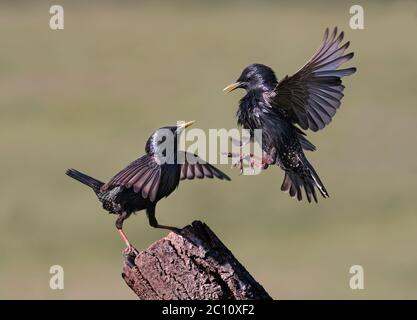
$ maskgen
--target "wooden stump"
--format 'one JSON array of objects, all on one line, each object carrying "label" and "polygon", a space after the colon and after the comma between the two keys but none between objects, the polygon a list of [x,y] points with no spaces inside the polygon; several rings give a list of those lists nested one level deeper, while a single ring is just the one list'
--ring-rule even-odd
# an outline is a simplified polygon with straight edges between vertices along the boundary
[{"label": "wooden stump", "polygon": [[259,300],[272,299],[264,289],[246,270],[210,229],[207,225],[199,221],[195,221],[190,225],[185,227],[177,233],[171,232],[165,237],[152,244],[146,251],[138,252],[133,256],[127,257],[124,264],[122,276],[126,283],[137,295],[140,299],[151,300],[186,300],[190,299],[209,300],[229,299],[236,300]]}]

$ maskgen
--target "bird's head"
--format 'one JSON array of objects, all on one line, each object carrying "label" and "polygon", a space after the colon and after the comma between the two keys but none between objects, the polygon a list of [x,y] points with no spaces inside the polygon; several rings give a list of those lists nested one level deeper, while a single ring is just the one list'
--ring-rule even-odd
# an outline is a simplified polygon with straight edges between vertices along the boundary
[{"label": "bird's head", "polygon": [[172,144],[176,149],[177,143],[177,137],[188,127],[192,125],[196,121],[189,121],[187,122],[182,122],[177,125],[173,126],[168,126],[162,127],[158,129],[148,138],[145,149],[146,153],[154,152],[154,153],[158,150],[163,148],[166,149],[168,145]]},{"label": "bird's head", "polygon": [[273,89],[277,85],[278,81],[273,70],[269,67],[265,65],[261,64],[251,64],[244,69],[237,81],[229,85],[222,90],[227,93],[239,88],[243,88],[247,91],[254,90],[269,91]]}]

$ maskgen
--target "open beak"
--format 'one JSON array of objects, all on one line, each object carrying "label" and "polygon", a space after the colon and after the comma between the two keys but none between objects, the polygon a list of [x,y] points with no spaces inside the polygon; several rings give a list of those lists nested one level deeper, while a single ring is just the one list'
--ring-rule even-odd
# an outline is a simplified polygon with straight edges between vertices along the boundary
[{"label": "open beak", "polygon": [[227,86],[223,89],[223,92],[228,93],[235,90],[235,89],[239,88],[242,84],[241,82],[235,82],[237,83],[233,83]]}]

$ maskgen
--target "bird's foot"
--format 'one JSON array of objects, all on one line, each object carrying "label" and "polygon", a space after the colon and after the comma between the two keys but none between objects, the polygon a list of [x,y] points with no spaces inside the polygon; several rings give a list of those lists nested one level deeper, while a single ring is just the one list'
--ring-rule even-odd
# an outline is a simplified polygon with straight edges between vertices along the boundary
[{"label": "bird's foot", "polygon": [[262,158],[261,164],[262,168],[263,169],[267,169],[269,165],[273,164],[274,162],[275,161],[273,156],[269,155],[270,154],[263,153]]},{"label": "bird's foot", "polygon": [[[244,154],[240,152],[239,154],[235,153],[229,153],[228,156],[232,158],[232,168],[238,168],[241,176],[243,173],[245,160],[246,161],[250,163],[253,161],[251,160],[252,154]],[[235,158],[236,160],[233,159]]]},{"label": "bird's foot", "polygon": [[117,228],[117,230],[124,242],[125,242],[126,246],[126,247],[122,252],[125,256],[134,255],[138,252],[137,251],[132,245],[128,239],[126,235],[123,231],[122,229]]},{"label": "bird's foot", "polygon": [[249,163],[251,169],[253,174],[255,173],[255,167],[260,169],[262,170],[266,170],[269,166],[269,165],[273,163],[273,160],[270,158],[266,158],[262,157],[260,160],[256,161],[257,160],[253,157],[251,157]]},{"label": "bird's foot", "polygon": [[226,155],[230,158],[232,158],[232,168],[238,167],[240,171],[240,174],[243,174],[244,162],[247,161],[251,166],[252,160],[250,159],[254,157],[254,155],[250,153],[243,153],[242,151],[243,147],[250,143],[250,137],[243,137],[242,140],[231,137],[230,136],[230,140],[233,145],[239,147],[239,152],[224,152],[221,154]]},{"label": "bird's foot", "polygon": [[256,156],[255,155],[251,153],[246,154],[239,152],[241,153],[236,153],[228,152],[227,155],[228,157],[232,158],[232,168],[236,167],[240,169],[240,174],[243,174],[243,169],[245,161],[247,161],[253,173],[255,172],[255,168],[259,168],[263,170],[267,169],[269,165],[273,163],[273,158],[267,155],[263,155],[262,157]]},{"label": "bird's foot", "polygon": [[125,259],[131,267],[135,264],[134,263],[136,257],[139,253],[139,251],[131,245],[128,245],[122,252],[122,253]]},{"label": "bird's foot", "polygon": [[130,244],[124,249],[123,249],[122,253],[125,255],[130,255],[134,253],[135,253],[136,249],[131,245]]}]

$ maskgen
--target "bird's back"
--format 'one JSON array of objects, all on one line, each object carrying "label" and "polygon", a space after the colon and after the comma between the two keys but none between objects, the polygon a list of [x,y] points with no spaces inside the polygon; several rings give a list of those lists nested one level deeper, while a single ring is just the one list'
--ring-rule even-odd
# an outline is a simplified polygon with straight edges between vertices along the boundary
[{"label": "bird's back", "polygon": [[148,197],[143,197],[142,192],[135,192],[134,187],[115,186],[107,189],[98,195],[99,199],[103,204],[103,208],[111,213],[120,213],[125,211],[130,213],[142,210],[157,203],[161,199],[170,195],[178,186],[180,179],[180,165],[174,164],[161,164],[161,173],[157,194],[155,200],[151,201]]}]

